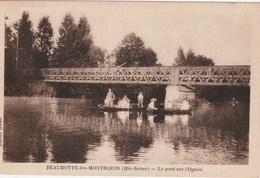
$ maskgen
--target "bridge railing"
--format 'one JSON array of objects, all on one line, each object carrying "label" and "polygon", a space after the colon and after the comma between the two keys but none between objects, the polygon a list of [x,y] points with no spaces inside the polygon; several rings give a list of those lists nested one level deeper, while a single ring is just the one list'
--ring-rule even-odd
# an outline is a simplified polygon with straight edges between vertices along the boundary
[{"label": "bridge railing", "polygon": [[41,69],[43,80],[48,81],[74,82],[77,83],[77,82],[82,83],[82,82],[87,83],[141,83],[145,84],[149,83],[150,84],[169,84],[171,81],[171,67],[127,67],[123,68],[115,67],[111,67],[107,68],[59,68],[45,69]]},{"label": "bridge railing", "polygon": [[236,86],[249,85],[250,83],[250,66],[209,66],[205,67],[179,67],[179,84],[194,85],[212,85],[231,86]]},{"label": "bridge railing", "polygon": [[169,67],[122,67],[92,68],[52,68],[38,69],[22,70],[26,75],[33,79],[40,79],[47,82],[93,83],[125,83],[148,84],[155,84],[178,85],[210,85],[233,86],[248,86],[250,82],[250,66],[217,66],[195,67],[175,67],[171,66]]}]

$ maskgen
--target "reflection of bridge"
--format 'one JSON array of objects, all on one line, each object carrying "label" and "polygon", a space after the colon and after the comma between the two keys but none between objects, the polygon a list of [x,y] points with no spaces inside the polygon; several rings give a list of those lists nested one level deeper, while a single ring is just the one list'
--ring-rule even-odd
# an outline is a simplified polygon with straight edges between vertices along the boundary
[{"label": "reflection of bridge", "polygon": [[101,68],[58,68],[38,69],[24,70],[29,77],[32,78],[40,79],[46,82],[80,83],[116,83],[139,84],[154,84],[177,85],[195,85],[228,86],[249,86],[250,76],[250,66],[237,66],[223,66],[191,67],[127,67],[121,68],[117,67]]}]

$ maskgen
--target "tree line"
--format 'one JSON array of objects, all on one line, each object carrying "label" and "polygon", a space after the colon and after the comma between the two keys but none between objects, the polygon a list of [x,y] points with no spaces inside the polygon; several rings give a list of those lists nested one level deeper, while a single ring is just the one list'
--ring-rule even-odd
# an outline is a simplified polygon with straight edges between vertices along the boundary
[{"label": "tree line", "polygon": [[127,62],[127,66],[154,66],[158,59],[155,52],[150,48],[145,48],[143,40],[134,33],[127,34],[122,41],[122,43],[109,55],[106,50],[95,45],[91,33],[91,27],[86,17],[82,16],[77,24],[71,14],[66,14],[59,28],[59,36],[54,46],[54,32],[48,16],[45,16],[41,18],[37,27],[37,31],[33,31],[33,25],[28,12],[23,12],[21,19],[10,26],[5,25],[5,46],[6,51],[5,60],[8,64],[8,69],[17,68],[35,68],[58,67],[91,67],[120,65]]},{"label": "tree line", "polygon": [[[158,61],[157,55],[153,49],[145,46],[143,39],[134,33],[126,34],[119,45],[110,53],[95,44],[91,32],[91,27],[88,20],[85,16],[81,16],[77,24],[72,15],[68,13],[64,17],[59,28],[58,34],[58,39],[54,43],[54,31],[48,15],[40,19],[35,32],[28,12],[23,12],[21,18],[16,22],[10,26],[5,24],[5,84],[6,90],[21,90],[22,86],[25,85],[21,75],[17,74],[17,69],[45,68],[60,67],[107,67],[124,65],[124,67],[158,66],[162,66]],[[180,46],[173,65],[182,66],[197,66],[214,65],[214,61],[211,59],[201,55],[195,55],[192,50],[189,50],[186,55]]]},{"label": "tree line", "polygon": [[[134,33],[130,33],[125,36],[115,50],[109,55],[106,50],[95,45],[91,33],[91,28],[87,18],[84,16],[80,17],[79,21],[77,24],[71,14],[66,14],[61,23],[59,30],[59,36],[54,46],[54,32],[48,16],[44,16],[40,20],[36,31],[33,30],[33,25],[28,12],[23,12],[21,19],[10,26],[5,25],[5,45],[6,53],[5,58],[7,62],[13,61],[12,66],[19,68],[35,68],[58,67],[92,67],[110,65],[110,66],[119,65],[126,63],[125,66],[152,66],[159,65],[157,55],[152,48],[146,48],[143,39]],[[181,46],[178,51],[178,55],[175,59],[175,65],[182,66],[197,66],[214,65],[213,60],[201,55],[196,56],[190,49],[186,56]]]}]

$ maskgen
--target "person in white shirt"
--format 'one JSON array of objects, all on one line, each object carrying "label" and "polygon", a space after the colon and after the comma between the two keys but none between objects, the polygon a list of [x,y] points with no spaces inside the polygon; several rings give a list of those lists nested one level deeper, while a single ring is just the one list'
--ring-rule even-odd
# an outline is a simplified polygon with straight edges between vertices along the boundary
[{"label": "person in white shirt", "polygon": [[151,102],[148,104],[148,111],[151,111],[159,109],[155,107],[155,101],[157,101],[157,99],[153,98],[149,101]]},{"label": "person in white shirt", "polygon": [[141,91],[138,96],[138,105],[137,103],[138,107],[143,107],[143,99],[144,97]]}]

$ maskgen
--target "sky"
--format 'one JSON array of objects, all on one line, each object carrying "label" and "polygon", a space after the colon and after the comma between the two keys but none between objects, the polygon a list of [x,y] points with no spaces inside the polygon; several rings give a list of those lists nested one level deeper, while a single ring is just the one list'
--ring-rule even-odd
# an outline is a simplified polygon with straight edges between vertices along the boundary
[{"label": "sky", "polygon": [[40,18],[44,16],[49,16],[54,30],[55,39],[59,37],[58,30],[66,13],[71,13],[77,23],[81,16],[86,16],[91,27],[91,32],[95,45],[107,50],[109,52],[113,51],[119,44],[125,35],[134,32],[144,40],[146,47],[150,47],[157,53],[158,61],[164,65],[168,66],[173,64],[174,60],[177,55],[177,51],[180,46],[187,52],[191,48],[196,55],[203,55],[213,59],[216,65],[249,65],[252,57],[252,46],[255,33],[254,27],[260,24],[255,22],[259,14],[255,13],[260,4],[218,3],[195,3],[153,2],[131,2],[118,3],[114,2],[73,2],[54,2],[49,1],[45,2],[22,2],[10,3],[4,10],[9,19],[4,22],[11,24],[21,18],[22,11],[28,11],[36,31]]}]

